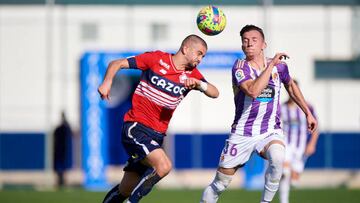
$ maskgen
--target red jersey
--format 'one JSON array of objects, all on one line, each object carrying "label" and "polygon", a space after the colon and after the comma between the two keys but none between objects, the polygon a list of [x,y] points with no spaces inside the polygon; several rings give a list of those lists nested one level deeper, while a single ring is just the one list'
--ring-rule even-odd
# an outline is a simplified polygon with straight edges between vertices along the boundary
[{"label": "red jersey", "polygon": [[129,67],[142,70],[140,81],[133,95],[131,109],[124,115],[124,121],[138,122],[159,132],[165,133],[168,127],[169,122],[176,108],[184,97],[188,94],[190,90],[185,88],[184,83],[185,79],[192,77],[207,82],[197,68],[190,70],[177,70],[172,61],[172,56],[171,54],[159,51],[154,52],[148,52],[132,57],[128,58]]}]

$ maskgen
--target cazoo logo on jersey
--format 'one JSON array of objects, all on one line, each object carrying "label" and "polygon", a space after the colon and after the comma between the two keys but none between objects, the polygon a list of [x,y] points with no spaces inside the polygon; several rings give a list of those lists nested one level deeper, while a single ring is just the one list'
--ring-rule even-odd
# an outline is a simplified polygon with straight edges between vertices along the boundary
[{"label": "cazoo logo on jersey", "polygon": [[165,80],[166,79],[162,79],[157,76],[152,76],[150,80],[152,84],[157,85],[155,86],[162,87],[160,88],[169,92],[171,92],[175,94],[179,94],[183,95],[187,88],[179,86],[174,84],[170,82]]}]

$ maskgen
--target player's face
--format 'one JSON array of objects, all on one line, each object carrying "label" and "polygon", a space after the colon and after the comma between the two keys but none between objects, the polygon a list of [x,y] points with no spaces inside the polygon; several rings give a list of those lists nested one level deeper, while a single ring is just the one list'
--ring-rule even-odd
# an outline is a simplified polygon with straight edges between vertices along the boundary
[{"label": "player's face", "polygon": [[260,55],[265,47],[266,49],[266,44],[262,36],[259,32],[255,30],[251,30],[251,31],[246,32],[243,34],[242,41],[242,48],[244,52],[247,57],[252,57]]},{"label": "player's face", "polygon": [[190,68],[194,68],[199,65],[201,61],[205,55],[207,50],[201,43],[194,43],[190,45],[187,48],[186,57],[188,62],[187,66]]}]

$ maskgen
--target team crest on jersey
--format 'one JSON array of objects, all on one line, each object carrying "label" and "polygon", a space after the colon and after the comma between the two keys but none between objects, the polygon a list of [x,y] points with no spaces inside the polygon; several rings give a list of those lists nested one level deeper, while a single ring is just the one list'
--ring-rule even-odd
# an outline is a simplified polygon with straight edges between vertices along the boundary
[{"label": "team crest on jersey", "polygon": [[278,79],[278,73],[273,73],[272,75],[272,79],[273,81],[277,81]]},{"label": "team crest on jersey", "polygon": [[238,81],[240,81],[244,79],[245,77],[245,76],[242,69],[237,69],[235,73],[235,76]]},{"label": "team crest on jersey", "polygon": [[180,83],[184,83],[186,79],[188,79],[187,75],[184,73],[179,76]]}]

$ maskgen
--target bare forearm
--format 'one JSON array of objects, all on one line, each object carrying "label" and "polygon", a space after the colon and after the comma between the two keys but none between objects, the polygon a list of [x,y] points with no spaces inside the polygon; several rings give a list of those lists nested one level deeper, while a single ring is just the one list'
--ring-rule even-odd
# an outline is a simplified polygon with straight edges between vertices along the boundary
[{"label": "bare forearm", "polygon": [[310,111],[303,95],[301,91],[293,81],[291,81],[291,85],[287,88],[289,95],[294,101],[302,110],[305,114],[306,115],[307,115],[311,112]]},{"label": "bare forearm", "polygon": [[316,146],[319,135],[319,132],[316,130],[315,132],[311,134],[311,137],[309,143],[314,144],[312,145]]},{"label": "bare forearm", "polygon": [[277,53],[269,64],[263,72],[261,73],[259,77],[254,80],[250,80],[243,82],[240,86],[241,90],[247,95],[253,98],[254,99],[258,97],[261,93],[267,86],[268,85],[271,74],[274,67],[275,66],[280,63],[280,61],[284,58],[288,58],[288,56],[284,53]]},{"label": "bare forearm", "polygon": [[213,98],[217,98],[219,96],[219,92],[217,88],[213,85],[209,83],[207,83],[207,90],[203,93],[209,97]]},{"label": "bare forearm", "polygon": [[257,97],[261,94],[262,90],[266,88],[268,84],[272,69],[274,67],[269,65],[260,75],[259,77],[254,80],[244,84],[244,86],[241,86],[243,91],[249,96],[253,98],[255,98]]}]

